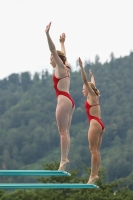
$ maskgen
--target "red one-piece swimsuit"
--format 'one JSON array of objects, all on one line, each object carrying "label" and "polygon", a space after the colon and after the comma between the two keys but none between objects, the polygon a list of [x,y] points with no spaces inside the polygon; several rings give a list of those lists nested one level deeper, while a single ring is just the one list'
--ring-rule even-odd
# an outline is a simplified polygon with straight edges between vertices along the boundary
[{"label": "red one-piece swimsuit", "polygon": [[91,120],[92,119],[94,119],[99,122],[102,128],[103,131],[105,127],[101,119],[97,117],[90,115],[90,113],[89,112],[91,107],[99,105],[100,104],[92,105],[91,105],[86,101],[84,105],[85,105],[85,107],[88,119],[89,123]]},{"label": "red one-piece swimsuit", "polygon": [[53,80],[54,88],[56,93],[56,97],[60,96],[58,95],[63,95],[70,99],[72,103],[72,109],[74,106],[74,101],[70,95],[69,93],[62,91],[58,90],[57,85],[60,80],[64,78],[69,77],[70,78],[68,75],[64,77],[60,78],[57,78],[54,74],[53,76]]}]

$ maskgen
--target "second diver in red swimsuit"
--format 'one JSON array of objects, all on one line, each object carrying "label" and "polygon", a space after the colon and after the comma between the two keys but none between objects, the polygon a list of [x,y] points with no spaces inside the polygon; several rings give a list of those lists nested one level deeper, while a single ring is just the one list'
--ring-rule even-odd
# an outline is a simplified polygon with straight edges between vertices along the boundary
[{"label": "second diver in red swimsuit", "polygon": [[103,123],[101,119],[100,118],[100,110],[99,99],[100,93],[98,89],[96,88],[95,83],[94,77],[90,69],[91,82],[88,82],[86,74],[84,70],[82,62],[80,58],[79,59],[79,63],[81,70],[82,79],[84,83],[82,92],[85,97],[87,97],[87,99],[85,103],[85,107],[89,123],[90,123],[90,126],[88,132],[88,136],[89,146],[91,154],[91,173],[88,182],[88,184],[94,184],[95,182],[99,177],[98,178],[98,173],[100,165],[101,158],[100,153],[100,148],[102,140],[102,138],[105,128]]},{"label": "second diver in red swimsuit", "polygon": [[74,110],[75,106],[74,107],[74,102],[69,93],[70,81],[70,68],[68,65],[66,58],[66,54],[64,44],[65,38],[65,34],[60,35],[61,51],[57,51],[54,44],[51,39],[49,32],[51,24],[51,21],[46,28],[45,32],[47,37],[49,48],[51,52],[50,61],[50,63],[53,67],[55,69],[53,77],[54,88],[56,93],[57,101],[56,114],[56,118],[58,129],[60,135],[61,151],[61,159],[60,163],[59,170],[64,170],[66,169],[66,165],[69,163],[68,156],[69,151],[70,147],[70,133],[69,131]]}]

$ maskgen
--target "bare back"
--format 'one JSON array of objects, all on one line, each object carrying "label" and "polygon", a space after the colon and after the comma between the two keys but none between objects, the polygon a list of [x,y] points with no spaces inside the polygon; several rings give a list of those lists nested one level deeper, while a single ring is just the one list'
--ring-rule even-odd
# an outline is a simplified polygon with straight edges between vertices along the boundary
[{"label": "bare back", "polygon": [[[94,107],[91,107],[89,113],[91,114],[89,115],[95,116],[99,118],[101,118],[101,112],[100,105],[98,105],[96,104],[99,104],[99,98],[96,94],[92,95],[88,94],[87,99],[88,104],[92,106],[93,106]],[[94,106],[92,105],[96,105],[97,106]]]},{"label": "bare back", "polygon": [[64,64],[65,68],[60,68],[56,67],[55,70],[54,75],[55,73],[56,78],[60,79],[57,85],[58,90],[63,91],[69,93],[70,83],[70,69],[69,71],[65,65]]}]

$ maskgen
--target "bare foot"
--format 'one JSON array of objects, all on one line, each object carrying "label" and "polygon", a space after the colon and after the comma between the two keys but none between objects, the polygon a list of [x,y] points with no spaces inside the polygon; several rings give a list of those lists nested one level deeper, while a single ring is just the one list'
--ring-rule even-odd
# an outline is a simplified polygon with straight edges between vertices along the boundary
[{"label": "bare foot", "polygon": [[100,178],[97,176],[92,177],[94,176],[92,176],[91,175],[87,184],[93,184]]},{"label": "bare foot", "polygon": [[61,160],[60,165],[58,170],[62,170],[65,171],[66,169],[66,167],[69,162],[69,160],[64,160],[66,161],[62,161]]}]

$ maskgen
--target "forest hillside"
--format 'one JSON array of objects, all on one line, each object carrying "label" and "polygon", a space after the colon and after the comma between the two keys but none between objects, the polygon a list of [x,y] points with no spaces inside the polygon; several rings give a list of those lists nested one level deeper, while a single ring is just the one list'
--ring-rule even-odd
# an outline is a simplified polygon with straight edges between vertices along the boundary
[{"label": "forest hillside", "polygon": [[[20,74],[12,74],[8,77],[0,81],[0,169],[43,169],[42,165],[54,161],[60,161],[60,145],[59,136],[55,119],[56,99],[52,81],[52,77],[47,71],[43,71],[40,73],[35,73],[33,77],[31,76],[30,72],[24,72]],[[133,53],[131,52],[129,56],[121,57],[116,59],[111,53],[111,61],[101,64],[97,56],[94,64],[89,61],[85,61],[85,69],[89,79],[89,69],[91,69],[95,77],[96,85],[101,93],[100,102],[102,114],[102,119],[105,124],[106,129],[101,148],[102,161],[101,166],[106,169],[106,177],[107,181],[112,181],[121,178],[125,178],[132,188],[133,186],[132,178],[133,176]],[[90,167],[90,155],[87,137],[87,131],[89,126],[84,107],[84,103],[85,99],[82,94],[82,83],[80,71],[71,72],[71,83],[70,92],[75,102],[76,106],[71,126],[71,146],[69,158],[70,162],[68,169],[68,171],[76,167],[80,170],[80,175],[85,176],[82,167],[83,163]]]}]

